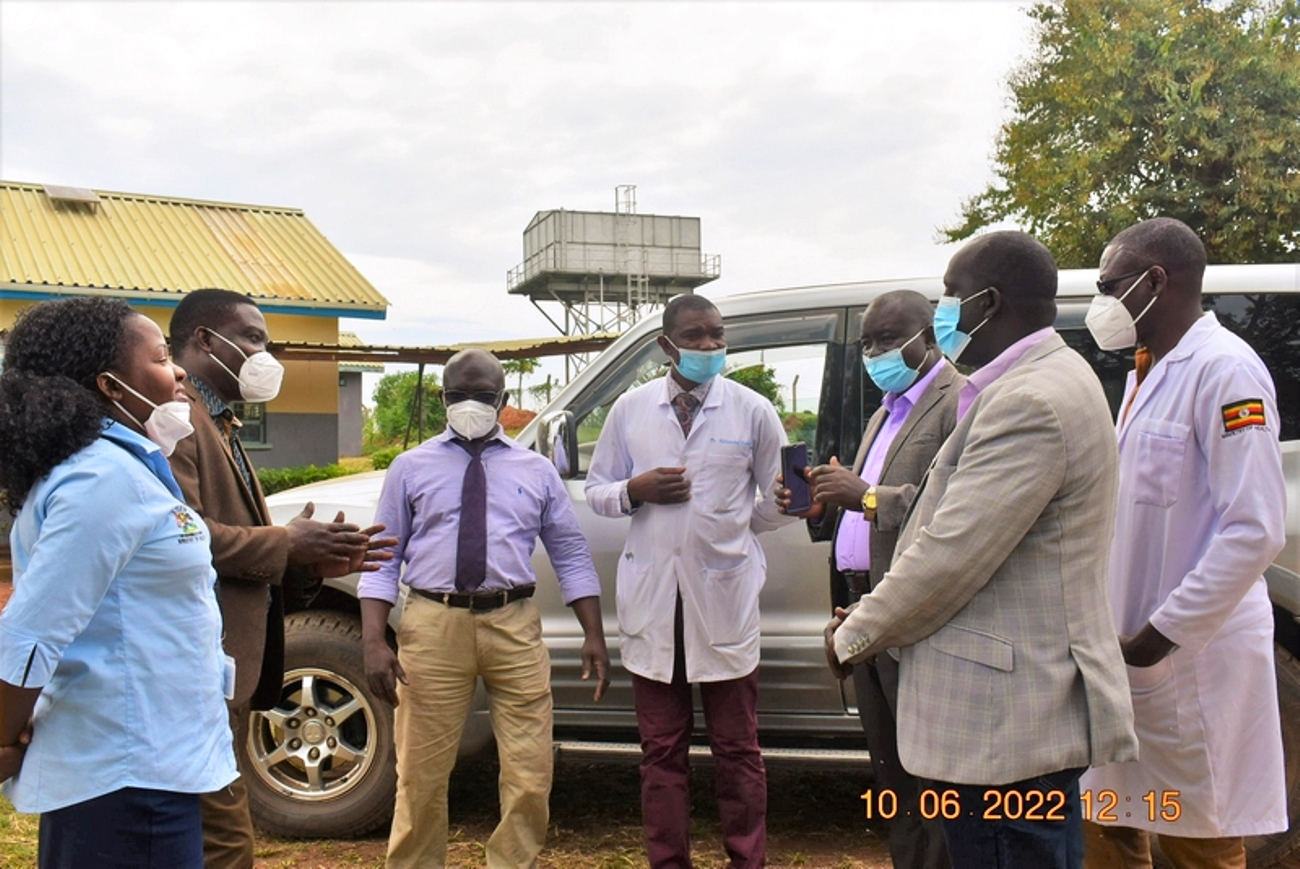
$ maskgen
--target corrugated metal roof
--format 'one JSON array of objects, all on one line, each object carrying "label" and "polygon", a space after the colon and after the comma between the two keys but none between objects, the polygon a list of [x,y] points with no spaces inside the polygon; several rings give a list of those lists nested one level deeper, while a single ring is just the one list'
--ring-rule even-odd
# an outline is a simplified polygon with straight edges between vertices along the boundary
[{"label": "corrugated metal roof", "polygon": [[472,347],[488,350],[502,360],[595,352],[605,348],[619,337],[619,332],[603,332],[594,334],[529,339],[514,339],[491,342],[470,342],[461,344],[428,346],[368,345],[343,339],[341,334],[339,343],[333,345],[310,342],[273,342],[270,349],[280,360],[335,361],[342,363],[376,362],[444,364],[459,351]]},{"label": "corrugated metal roof", "polygon": [[57,202],[39,185],[0,181],[0,291],[60,294],[91,290],[134,299],[174,304],[185,291],[215,286],[249,295],[269,309],[328,312],[332,316],[384,317],[388,302],[299,210],[94,190],[99,203]]},{"label": "corrugated metal roof", "polygon": [[[383,363],[365,362],[340,362],[339,367],[341,372],[384,373],[384,367]],[[339,331],[338,346],[342,348],[360,348],[366,346],[357,334],[349,331]]]}]

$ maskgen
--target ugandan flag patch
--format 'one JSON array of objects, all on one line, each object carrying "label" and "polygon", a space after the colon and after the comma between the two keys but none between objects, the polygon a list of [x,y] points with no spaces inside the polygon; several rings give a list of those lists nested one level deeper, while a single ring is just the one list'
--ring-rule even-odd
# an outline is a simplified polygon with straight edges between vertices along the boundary
[{"label": "ugandan flag patch", "polygon": [[1230,433],[1252,426],[1266,426],[1264,403],[1262,399],[1249,399],[1222,406],[1223,425],[1225,433]]}]

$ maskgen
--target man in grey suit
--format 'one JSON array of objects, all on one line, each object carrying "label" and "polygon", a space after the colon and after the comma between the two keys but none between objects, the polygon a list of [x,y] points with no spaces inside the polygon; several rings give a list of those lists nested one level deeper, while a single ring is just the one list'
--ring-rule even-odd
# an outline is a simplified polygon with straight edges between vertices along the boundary
[{"label": "man in grey suit", "polygon": [[[944,360],[932,327],[933,307],[924,296],[908,289],[878,295],[863,313],[861,343],[865,373],[883,393],[883,403],[870,418],[851,469],[833,458],[807,474],[813,486],[813,508],[803,515],[813,540],[833,540],[830,562],[833,603],[840,605],[856,600],[880,582],[890,564],[903,520],[921,481],[939,449],[956,425],[958,391],[967,380]],[[891,858],[896,869],[945,869],[949,864],[940,819],[923,817],[918,801],[919,783],[899,762],[897,743],[898,662],[893,654],[884,654],[855,668],[845,664],[844,676],[851,670],[857,703],[874,770],[875,815],[888,818]],[[788,506],[788,489],[778,493],[778,506]]]},{"label": "man in grey suit", "polygon": [[901,648],[898,723],[900,758],[907,771],[931,781],[930,807],[939,810],[954,867],[1079,867],[1083,861],[1078,779],[1086,767],[1136,757],[1136,744],[1125,670],[1106,597],[1106,566],[1115,513],[1117,459],[1110,414],[1098,380],[1087,363],[1054,332],[1057,267],[1046,247],[1022,232],[994,232],[971,241],[954,256],[944,277],[945,293],[935,317],[935,333],[946,354],[978,368],[959,393],[958,422],[917,493],[892,564],[879,586],[826,628],[828,648],[839,662],[857,662],[894,647]]}]

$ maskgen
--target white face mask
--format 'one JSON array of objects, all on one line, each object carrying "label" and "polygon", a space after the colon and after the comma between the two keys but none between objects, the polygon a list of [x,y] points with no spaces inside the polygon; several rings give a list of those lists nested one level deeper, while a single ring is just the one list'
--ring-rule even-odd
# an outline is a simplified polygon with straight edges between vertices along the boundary
[{"label": "white face mask", "polygon": [[164,456],[169,457],[173,452],[178,441],[194,433],[194,429],[190,421],[190,402],[174,400],[159,404],[154,403],[127,384],[118,376],[109,372],[104,372],[122,387],[153,408],[151,414],[143,423],[120,403],[113,399],[114,405],[124,414],[144,430],[147,437],[159,447]]},{"label": "white face mask", "polygon": [[489,434],[496,428],[498,411],[495,406],[470,399],[451,404],[446,408],[448,425],[455,433],[468,440],[476,440]]},{"label": "white face mask", "polygon": [[246,402],[265,402],[273,400],[279,394],[284,372],[283,366],[267,351],[259,351],[250,356],[246,354],[233,342],[209,328],[208,332],[228,344],[243,356],[245,360],[238,373],[233,372],[213,354],[208,355],[228,373],[238,381],[241,395]]},{"label": "white face mask", "polygon": [[1137,342],[1136,325],[1159,297],[1154,296],[1135,319],[1122,302],[1146,277],[1150,270],[1148,269],[1119,297],[1100,293],[1092,299],[1085,320],[1085,324],[1100,349],[1107,351],[1116,351],[1133,347]]}]

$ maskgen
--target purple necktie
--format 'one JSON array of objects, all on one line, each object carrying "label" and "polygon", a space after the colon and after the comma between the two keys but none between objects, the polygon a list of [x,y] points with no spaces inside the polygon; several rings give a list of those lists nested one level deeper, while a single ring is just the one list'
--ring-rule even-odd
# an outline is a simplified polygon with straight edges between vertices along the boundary
[{"label": "purple necktie", "polygon": [[486,578],[486,475],[481,455],[489,441],[469,441],[457,440],[458,444],[466,450],[470,457],[465,473],[462,490],[456,566],[455,586],[458,591],[469,592],[476,591]]}]

